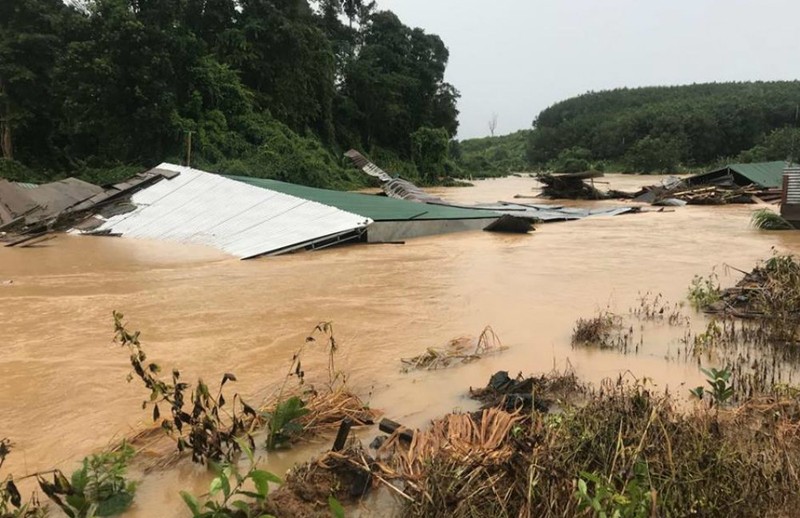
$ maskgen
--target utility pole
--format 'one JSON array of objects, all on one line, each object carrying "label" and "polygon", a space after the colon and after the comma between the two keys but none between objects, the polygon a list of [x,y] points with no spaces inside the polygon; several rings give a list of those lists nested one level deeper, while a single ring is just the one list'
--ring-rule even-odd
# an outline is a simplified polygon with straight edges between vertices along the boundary
[{"label": "utility pole", "polygon": [[191,168],[191,157],[192,141],[192,137],[193,131],[187,131],[186,152],[186,166]]}]

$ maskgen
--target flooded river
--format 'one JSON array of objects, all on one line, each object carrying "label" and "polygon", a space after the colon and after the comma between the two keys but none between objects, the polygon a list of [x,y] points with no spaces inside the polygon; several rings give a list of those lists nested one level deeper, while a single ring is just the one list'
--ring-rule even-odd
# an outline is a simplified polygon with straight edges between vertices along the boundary
[{"label": "flooded river", "polygon": [[[127,239],[61,236],[37,248],[0,248],[0,435],[11,438],[16,447],[2,470],[19,475],[56,466],[71,472],[79,458],[139,429],[148,419],[140,404],[146,393],[141,384],[125,382],[129,367],[127,353],[112,344],[112,310],[123,311],[132,328],[141,330],[144,349],[166,369],[179,366],[187,379],[217,380],[226,371],[237,373],[237,389],[256,402],[280,379],[296,349],[318,321],[333,321],[341,347],[337,365],[349,373],[351,388],[396,421],[420,426],[433,416],[457,407],[471,408],[464,394],[469,386],[483,385],[497,369],[535,374],[571,365],[582,377],[595,381],[627,371],[675,388],[701,380],[696,366],[664,361],[663,354],[619,355],[615,353],[571,349],[570,336],[576,319],[606,307],[622,312],[636,304],[637,294],[651,290],[674,302],[683,300],[692,277],[724,263],[748,270],[774,248],[800,253],[800,233],[759,232],[748,227],[752,206],[696,207],[541,225],[530,236],[472,232],[410,240],[404,245],[360,245],[242,262],[209,249]],[[464,335],[476,336],[490,324],[509,350],[470,365],[439,372],[401,373],[399,360]],[[196,469],[187,467],[144,479],[130,516],[186,516],[176,492],[203,483]],[[534,179],[513,177],[475,182],[475,187],[435,190],[441,196],[462,202],[509,200],[516,194],[533,194]],[[270,468],[279,472],[310,453],[302,449],[269,458]],[[310,350],[305,364],[309,377],[323,374],[327,358]],[[610,176],[614,189],[654,183],[652,178]],[[667,331],[655,328],[644,339],[667,341]],[[718,269],[723,284],[733,284],[737,274]],[[618,202],[582,202],[577,205],[614,205]]]}]

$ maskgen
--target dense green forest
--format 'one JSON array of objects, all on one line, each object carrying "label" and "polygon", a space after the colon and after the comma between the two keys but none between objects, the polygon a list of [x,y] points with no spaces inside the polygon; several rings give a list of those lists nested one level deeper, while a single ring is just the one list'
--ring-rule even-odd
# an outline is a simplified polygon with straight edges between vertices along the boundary
[{"label": "dense green forest", "polygon": [[782,160],[800,151],[797,126],[800,107],[800,81],[785,82],[714,83],[671,87],[627,88],[581,95],[558,103],[542,111],[536,119],[528,143],[526,156],[531,166],[545,166],[549,164],[555,167],[611,164],[629,171],[670,171],[682,167],[700,167],[722,161]]},{"label": "dense green forest", "polygon": [[529,168],[526,159],[526,148],[529,136],[530,130],[521,130],[504,136],[488,137],[469,139],[453,142],[450,149],[451,155],[461,174],[466,177],[481,177],[502,176],[515,172],[524,171]]},{"label": "dense green forest", "polygon": [[726,162],[745,162],[798,159],[800,153],[800,81],[697,84],[685,86],[635,88],[589,93],[562,101],[542,111],[534,122],[533,129],[504,136],[465,140],[457,147],[457,163],[467,176],[490,176],[514,171],[545,170],[574,172],[592,169],[632,172],[673,172],[698,169]]},{"label": "dense green forest", "polygon": [[145,0],[1,0],[0,13],[0,176],[20,180],[44,180],[73,174],[102,184],[165,160],[182,162],[189,133],[192,139],[192,165],[215,171],[274,178],[318,186],[347,187],[362,179],[342,161],[341,152],[352,147],[366,151],[375,160],[412,179],[430,182],[452,165],[447,153],[450,137],[457,132],[457,90],[443,80],[449,54],[440,37],[404,25],[397,16],[365,0]]}]

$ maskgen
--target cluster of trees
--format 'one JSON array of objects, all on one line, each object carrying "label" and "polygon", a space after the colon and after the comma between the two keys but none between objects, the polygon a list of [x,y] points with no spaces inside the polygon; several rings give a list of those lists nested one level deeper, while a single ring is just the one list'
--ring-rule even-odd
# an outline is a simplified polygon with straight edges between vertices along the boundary
[{"label": "cluster of trees", "polygon": [[405,175],[434,177],[435,173],[424,169],[442,165],[430,155],[444,136],[446,142],[457,131],[457,89],[443,80],[449,52],[439,37],[405,25],[391,12],[377,10],[375,2],[360,0],[74,0],[9,0],[0,2],[0,148],[0,175],[45,179],[76,172],[97,181],[164,161],[182,159],[188,134],[193,135],[192,163],[213,170],[270,177],[318,186],[346,186],[360,177],[342,166],[341,151],[353,147],[402,164]]},{"label": "cluster of trees", "polygon": [[[530,130],[521,130],[507,135],[469,139],[451,143],[451,155],[461,174],[467,177],[485,177],[502,176],[529,169],[525,156]],[[489,125],[490,133],[494,130],[493,126],[496,119],[493,115]]]},{"label": "cluster of trees", "polygon": [[800,132],[796,129],[800,124],[800,81],[777,82],[714,83],[672,87],[627,88],[586,94],[557,103],[539,114],[529,135],[526,152],[528,164],[532,167],[559,168],[578,160],[591,167],[607,163],[627,170],[643,172],[674,170],[679,167],[701,167],[724,160],[779,160],[800,155]]}]

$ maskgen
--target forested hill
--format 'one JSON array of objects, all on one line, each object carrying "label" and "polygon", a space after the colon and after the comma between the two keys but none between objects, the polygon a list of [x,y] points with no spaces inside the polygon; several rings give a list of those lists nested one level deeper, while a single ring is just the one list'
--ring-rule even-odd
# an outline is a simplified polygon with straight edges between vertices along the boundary
[{"label": "forested hill", "polygon": [[562,101],[542,111],[535,120],[526,150],[529,165],[559,169],[574,169],[589,166],[609,164],[633,171],[670,171],[680,166],[698,167],[724,160],[752,161],[785,159],[791,154],[795,159],[800,153],[800,81],[695,84],[686,86],[623,89],[589,93]]},{"label": "forested hill", "polygon": [[404,25],[397,16],[365,0],[91,0],[1,0],[0,11],[0,177],[34,181],[74,174],[102,183],[166,160],[182,162],[187,136],[192,133],[192,165],[225,172],[262,176],[318,186],[349,186],[361,177],[342,162],[341,152],[351,147],[364,150],[375,160],[405,176],[429,181],[449,164],[446,154],[449,137],[457,132],[457,90],[443,79],[449,55],[440,37]]}]

